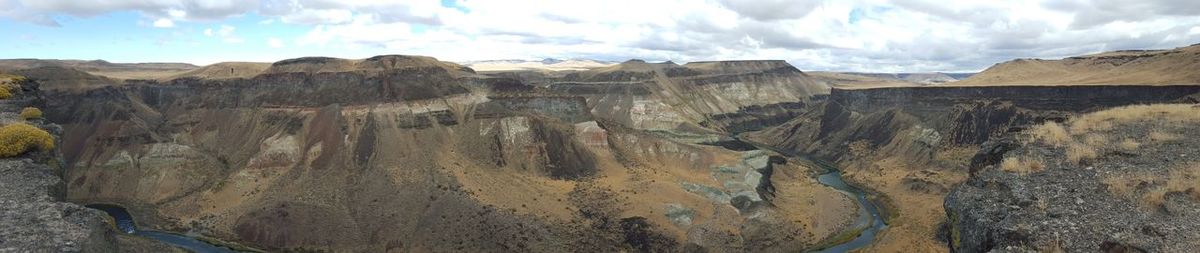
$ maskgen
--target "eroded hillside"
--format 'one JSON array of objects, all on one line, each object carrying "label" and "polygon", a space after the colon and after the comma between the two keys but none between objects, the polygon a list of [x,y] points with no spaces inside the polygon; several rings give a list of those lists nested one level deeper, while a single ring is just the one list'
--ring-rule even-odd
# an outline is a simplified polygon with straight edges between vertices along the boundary
[{"label": "eroded hillside", "polygon": [[941,204],[951,188],[967,179],[970,165],[980,162],[973,158],[984,142],[1009,135],[1030,125],[1048,121],[1060,121],[1077,113],[1130,104],[1177,102],[1195,103],[1200,86],[1012,86],[1008,87],[930,87],[862,89],[834,89],[826,102],[813,106],[795,119],[781,125],[743,135],[747,139],[772,146],[783,151],[809,155],[840,164],[847,179],[875,191],[891,212],[888,231],[871,247],[874,251],[945,251],[946,237],[938,239],[945,213]]},{"label": "eroded hillside", "polygon": [[795,116],[798,111],[829,92],[828,86],[818,83],[804,73],[783,61],[743,61],[697,62],[680,65],[671,62],[649,63],[638,60],[631,60],[614,66],[569,74],[561,81],[549,85],[549,89],[587,98],[592,113],[598,117],[613,120],[638,129],[680,132],[697,132],[714,131],[732,133],[748,131],[783,122]]},{"label": "eroded hillside", "polygon": [[1194,71],[1200,68],[1200,62],[1195,61],[1200,57],[1200,44],[1168,50],[1139,50],[1119,51],[1065,58],[1060,60],[1020,59],[994,65],[986,70],[965,80],[950,83],[950,85],[976,86],[985,85],[1065,85],[1094,84],[1117,85],[1125,84],[1132,85],[1192,85],[1200,83],[1200,72]]},{"label": "eroded hillside", "polygon": [[[383,56],[360,60],[304,58],[278,62],[254,77],[182,78],[165,81],[138,81],[88,90],[62,90],[49,94],[47,116],[62,125],[68,200],[79,203],[104,203],[124,206],[146,227],[203,235],[272,250],[388,251],[498,251],[553,252],[566,248],[602,251],[673,251],[681,249],[706,249],[712,251],[785,251],[808,248],[849,228],[860,208],[845,194],[818,184],[812,169],[764,151],[737,151],[695,144],[636,125],[631,117],[606,117],[607,106],[588,94],[527,86],[513,80],[476,75],[470,69],[424,57]],[[784,90],[796,84],[798,71],[784,64],[769,68],[714,63],[697,67],[654,92],[675,92],[724,102],[699,109],[661,109],[705,115],[682,123],[707,124],[703,119],[737,111],[746,106],[803,102],[801,91]],[[747,90],[762,86],[789,93],[764,99]],[[648,94],[655,102],[678,101],[689,107],[708,102]],[[615,97],[628,92],[609,95],[631,106],[637,97]],[[715,136],[697,127],[700,139],[719,139]],[[647,117],[662,117],[666,112],[642,111]],[[775,77],[782,71],[793,79]]]}]

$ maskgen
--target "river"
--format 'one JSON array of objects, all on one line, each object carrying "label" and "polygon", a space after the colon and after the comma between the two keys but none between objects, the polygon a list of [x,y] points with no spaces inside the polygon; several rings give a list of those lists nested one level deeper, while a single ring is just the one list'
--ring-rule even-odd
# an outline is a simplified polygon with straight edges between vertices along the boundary
[{"label": "river", "polygon": [[[878,232],[887,227],[880,214],[877,206],[867,199],[865,192],[846,183],[841,176],[841,172],[834,167],[820,162],[794,155],[776,151],[774,152],[800,159],[804,159],[814,166],[820,167],[827,172],[820,174],[817,178],[820,183],[846,193],[854,198],[861,208],[857,219],[853,227],[845,232],[860,231],[854,239],[815,251],[821,253],[849,252],[870,245],[875,239]],[[122,207],[113,205],[95,204],[87,207],[104,211],[116,221],[118,229],[126,233],[153,239],[198,253],[228,253],[237,252],[229,248],[213,245],[185,235],[151,230],[138,230],[131,215]],[[763,149],[773,150],[772,149],[753,144]]]},{"label": "river", "polygon": [[229,248],[213,245],[203,241],[188,236],[172,233],[150,230],[141,230],[137,229],[136,224],[131,215],[122,207],[114,205],[98,204],[86,205],[86,207],[96,209],[103,211],[113,218],[116,223],[117,228],[126,233],[156,240],[197,253],[232,253],[237,252]]},{"label": "river", "polygon": [[709,145],[720,146],[730,150],[739,151],[747,151],[756,149],[767,150],[796,159],[802,160],[811,166],[819,167],[824,173],[817,176],[818,182],[852,196],[861,208],[855,223],[852,227],[843,233],[858,231],[858,235],[848,241],[813,251],[819,253],[828,253],[847,252],[863,248],[873,243],[879,231],[886,229],[887,225],[880,215],[879,209],[874,202],[867,199],[867,193],[846,183],[842,178],[840,170],[831,164],[804,156],[776,149],[766,145],[749,141],[743,140],[736,136],[730,136],[731,140],[725,140],[715,143],[705,143]]}]

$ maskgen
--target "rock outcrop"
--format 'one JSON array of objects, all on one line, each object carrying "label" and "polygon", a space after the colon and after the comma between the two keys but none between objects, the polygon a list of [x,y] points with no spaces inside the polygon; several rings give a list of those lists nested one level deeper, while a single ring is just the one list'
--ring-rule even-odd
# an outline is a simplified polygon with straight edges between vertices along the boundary
[{"label": "rock outcrop", "polygon": [[1085,131],[1092,123],[1074,119],[1065,136],[1029,130],[1015,136],[1020,140],[1007,139],[995,141],[1009,144],[988,146],[1014,146],[998,153],[995,149],[982,150],[977,156],[1003,162],[986,163],[963,184],[955,188],[945,199],[951,250],[958,252],[1023,252],[1027,251],[1108,252],[1189,252],[1200,247],[1200,181],[1200,139],[1188,134],[1196,131],[1200,108],[1192,105],[1173,105],[1124,108],[1125,112],[1106,114],[1120,116],[1099,121],[1109,125],[1104,129]]},{"label": "rock outcrop", "polygon": [[783,61],[743,61],[697,62],[680,65],[673,63],[648,63],[637,59],[619,64],[566,75],[561,82],[550,84],[549,89],[569,94],[586,97],[593,115],[639,129],[684,132],[694,132],[699,129],[708,128],[727,133],[736,133],[759,129],[786,121],[796,115],[799,110],[828,92],[828,87],[814,81],[804,73]]},{"label": "rock outcrop", "polygon": [[[984,144],[1010,135],[1031,125],[1047,121],[1060,121],[1078,113],[1122,105],[1187,101],[1190,95],[1200,93],[1200,86],[1009,86],[1005,87],[927,87],[860,89],[835,89],[825,102],[811,106],[798,117],[786,123],[760,131],[744,134],[742,138],[769,145],[786,152],[810,156],[840,164],[846,179],[881,194],[899,222],[911,225],[889,228],[897,231],[885,234],[877,245],[878,250],[924,250],[923,245],[941,244],[932,240],[944,213],[940,205],[948,190],[967,179],[971,171],[972,156],[982,146],[997,153],[1012,148],[997,144]],[[983,166],[994,160],[981,157],[975,167]]]},{"label": "rock outcrop", "polygon": [[[112,252],[142,249],[155,249],[165,252],[176,249],[160,243],[140,240],[116,231],[103,213],[77,204],[65,202],[66,190],[63,178],[64,170],[62,159],[57,150],[47,151],[35,150],[16,157],[0,159],[0,207],[0,238],[0,252]],[[27,106],[42,106],[43,98],[36,82],[20,81],[13,85],[14,97],[0,100],[0,121],[4,125],[10,124],[27,123],[49,132],[57,138],[63,131],[59,126],[40,119],[32,119],[27,122],[16,113]],[[9,81],[0,79],[1,84]]]},{"label": "rock outcrop", "polygon": [[[597,107],[588,97],[525,85],[514,79],[484,76],[428,57],[384,56],[361,60],[303,58],[278,62],[261,74],[248,78],[183,78],[166,81],[130,81],[120,85],[81,91],[54,92],[48,96],[47,117],[64,125],[63,151],[67,167],[67,199],[74,202],[117,204],[128,210],[143,227],[172,232],[188,232],[270,250],[385,251],[503,251],[548,252],[571,248],[605,251],[667,251],[685,248],[719,251],[762,251],[804,248],[842,231],[853,218],[854,201],[808,178],[808,168],[792,164],[767,163],[768,155],[693,144],[593,114]],[[719,86],[728,81],[712,80],[694,86]],[[739,87],[765,85],[743,80]],[[687,185],[702,187],[709,191],[691,191]],[[749,71],[750,76],[774,74]],[[709,192],[729,198],[709,198]],[[727,66],[723,71],[749,67]]]}]

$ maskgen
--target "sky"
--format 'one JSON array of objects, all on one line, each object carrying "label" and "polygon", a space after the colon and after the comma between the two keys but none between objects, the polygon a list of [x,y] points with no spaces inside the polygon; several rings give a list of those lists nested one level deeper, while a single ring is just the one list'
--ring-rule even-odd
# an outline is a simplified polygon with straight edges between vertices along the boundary
[{"label": "sky", "polygon": [[273,61],[308,56],[360,58],[386,54],[426,55],[457,62],[500,59],[571,59],[676,61],[783,59],[803,70],[885,72],[978,71],[997,63],[1018,58],[1056,58],[1115,50],[1138,49],[1166,49],[1200,43],[1200,0],[1019,0],[1005,1],[851,0],[829,1],[789,0],[589,0],[422,0],[400,1],[372,0],[97,0],[0,0],[0,58],[101,59],[113,62],[183,62],[201,65],[225,61]]}]

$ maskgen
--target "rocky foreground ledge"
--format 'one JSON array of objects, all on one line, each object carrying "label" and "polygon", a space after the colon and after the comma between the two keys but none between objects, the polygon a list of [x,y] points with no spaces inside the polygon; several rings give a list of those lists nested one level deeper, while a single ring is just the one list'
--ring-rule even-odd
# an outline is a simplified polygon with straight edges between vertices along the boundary
[{"label": "rocky foreground ledge", "polygon": [[[62,178],[61,156],[57,150],[34,150],[14,157],[0,158],[0,252],[113,252],[128,251],[151,252],[173,252],[175,248],[139,237],[129,236],[114,230],[102,212],[64,201],[65,189]],[[36,107],[42,103],[41,94],[36,83],[17,78],[0,78],[0,84],[10,87],[12,97],[0,100],[0,125],[29,124],[50,133],[56,140],[61,134],[61,129],[58,125],[46,122],[39,118],[26,119],[18,113],[25,107]]]},{"label": "rocky foreground ledge", "polygon": [[1052,122],[1034,127],[1011,138],[988,142],[976,157],[970,178],[951,192],[945,200],[951,249],[956,252],[1195,252],[1200,251],[1200,135],[1200,106],[1185,104],[1169,105],[1129,106],[1078,116],[1062,124]]}]

